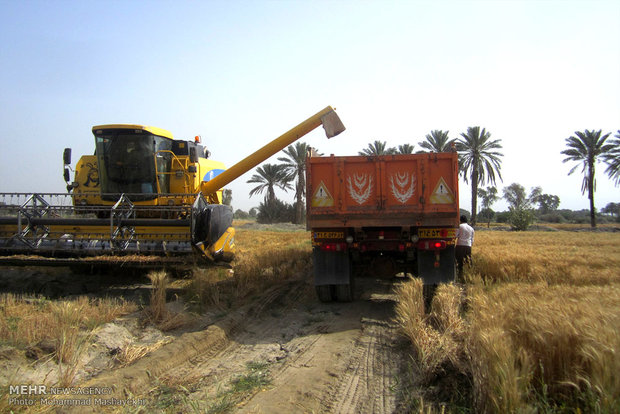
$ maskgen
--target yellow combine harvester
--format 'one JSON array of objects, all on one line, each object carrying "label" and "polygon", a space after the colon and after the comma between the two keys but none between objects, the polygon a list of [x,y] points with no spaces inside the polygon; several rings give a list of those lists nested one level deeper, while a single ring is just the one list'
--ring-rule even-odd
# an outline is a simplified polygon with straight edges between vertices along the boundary
[{"label": "yellow combine harvester", "polygon": [[222,204],[222,190],[227,184],[322,124],[329,139],[345,129],[334,110],[329,106],[228,169],[220,162],[209,159],[209,152],[198,140],[175,140],[169,131],[154,127],[122,124],[96,126],[92,128],[96,143],[95,155],[82,155],[75,168],[74,181],[70,179],[71,149],[64,149],[64,178],[67,183],[68,194],[41,194],[5,193],[0,196],[0,263],[16,265],[43,264],[47,265],[88,264],[118,264],[153,267],[229,262],[234,256],[234,229],[232,225],[232,208]]}]

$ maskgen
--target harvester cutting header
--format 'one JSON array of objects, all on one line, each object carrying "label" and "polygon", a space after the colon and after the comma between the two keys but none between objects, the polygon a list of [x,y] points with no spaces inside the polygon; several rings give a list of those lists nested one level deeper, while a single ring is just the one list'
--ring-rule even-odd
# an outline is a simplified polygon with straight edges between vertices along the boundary
[{"label": "harvester cutting header", "polygon": [[234,229],[232,225],[232,208],[222,204],[222,190],[226,185],[322,124],[329,139],[345,129],[334,110],[328,106],[228,169],[222,163],[209,159],[210,153],[198,140],[178,140],[167,130],[149,126],[118,124],[94,126],[95,154],[81,156],[75,167],[74,181],[70,179],[71,149],[64,149],[64,178],[67,183],[68,194],[42,194],[8,193],[0,194],[0,254],[5,264],[70,264],[79,261],[149,265],[216,263],[230,261],[234,256]]}]

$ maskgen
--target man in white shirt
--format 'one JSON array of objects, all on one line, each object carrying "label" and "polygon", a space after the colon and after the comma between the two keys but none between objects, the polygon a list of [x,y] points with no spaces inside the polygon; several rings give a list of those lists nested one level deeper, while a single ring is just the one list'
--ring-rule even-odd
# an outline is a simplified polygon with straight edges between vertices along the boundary
[{"label": "man in white shirt", "polygon": [[467,217],[461,214],[460,221],[460,225],[456,232],[457,242],[455,250],[455,255],[457,266],[459,280],[462,280],[464,263],[472,264],[471,254],[471,250],[474,240],[474,230],[467,222]]}]

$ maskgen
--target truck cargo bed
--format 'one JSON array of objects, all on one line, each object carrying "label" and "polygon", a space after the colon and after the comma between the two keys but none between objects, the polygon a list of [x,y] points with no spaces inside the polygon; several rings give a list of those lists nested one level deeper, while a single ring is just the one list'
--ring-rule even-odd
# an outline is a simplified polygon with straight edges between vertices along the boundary
[{"label": "truck cargo bed", "polygon": [[456,153],[426,153],[416,154],[377,156],[308,157],[307,173],[308,181],[307,225],[308,229],[319,227],[401,226],[406,225],[423,226],[458,225],[458,166]]}]

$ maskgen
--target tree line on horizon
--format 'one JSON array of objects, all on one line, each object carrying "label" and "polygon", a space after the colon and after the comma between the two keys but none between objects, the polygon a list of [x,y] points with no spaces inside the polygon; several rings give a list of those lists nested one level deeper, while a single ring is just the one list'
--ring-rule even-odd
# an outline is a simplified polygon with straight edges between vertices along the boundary
[{"label": "tree line on horizon", "polygon": [[[491,133],[484,128],[470,127],[456,139],[449,138],[449,131],[433,130],[418,145],[423,149],[416,153],[458,151],[460,174],[471,187],[471,221],[475,226],[478,216],[478,197],[482,200],[482,211],[488,220],[490,206],[499,198],[496,186],[497,180],[503,181],[501,174],[502,150],[501,139],[491,139]],[[250,196],[265,193],[264,200],[260,204],[256,215],[259,222],[291,222],[299,224],[305,222],[305,165],[307,153],[311,148],[304,142],[299,142],[282,150],[285,156],[277,158],[280,164],[266,163],[256,168],[256,172],[247,183],[259,184],[250,191]],[[583,177],[581,189],[583,195],[587,192],[590,205],[590,227],[596,227],[596,212],[594,200],[596,163],[601,161],[607,165],[605,172],[617,187],[620,183],[620,130],[610,139],[611,133],[602,134],[602,130],[586,130],[566,138],[566,149],[560,152],[567,157],[562,162],[578,162],[568,171],[569,176],[581,165]],[[549,194],[543,194],[541,187],[536,187],[528,197],[524,188],[516,183],[503,188],[503,197],[509,204],[510,224],[516,229],[524,229],[534,220],[532,205],[539,204],[539,211],[555,210],[559,205],[559,197]],[[404,144],[397,147],[388,147],[386,141],[375,140],[359,151],[357,155],[370,156],[414,153],[414,144]],[[275,187],[287,191],[292,189],[295,182],[295,202],[292,206],[279,200],[275,195]],[[613,216],[618,207],[610,204],[605,208]],[[488,184],[488,189],[481,188]]]}]

